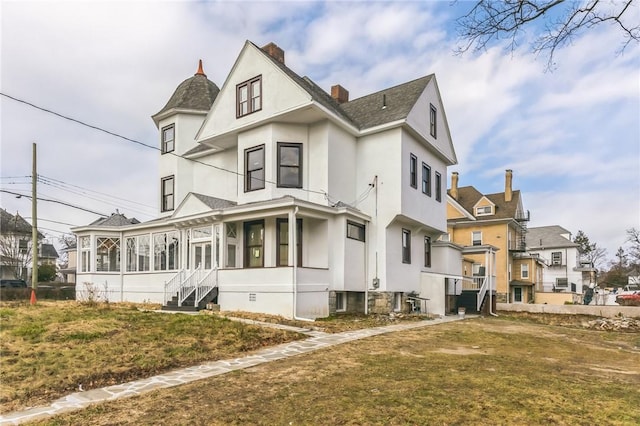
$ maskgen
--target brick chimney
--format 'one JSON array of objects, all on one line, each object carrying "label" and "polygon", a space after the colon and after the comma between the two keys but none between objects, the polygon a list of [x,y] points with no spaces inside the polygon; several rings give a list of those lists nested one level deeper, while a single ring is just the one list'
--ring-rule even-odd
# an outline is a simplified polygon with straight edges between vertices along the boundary
[{"label": "brick chimney", "polygon": [[505,202],[510,202],[512,199],[512,179],[513,173],[511,169],[507,169],[505,175],[505,191],[504,195],[505,199]]},{"label": "brick chimney", "polygon": [[451,197],[457,200],[458,198],[458,176],[459,178],[458,172],[453,172],[451,178],[451,186],[450,193]]},{"label": "brick chimney", "polygon": [[283,64],[285,63],[284,51],[275,44],[275,43],[272,42],[262,47],[262,50],[269,54],[272,57],[278,61]]},{"label": "brick chimney", "polygon": [[335,85],[331,87],[331,97],[335,100],[340,104],[344,103],[349,101],[349,93],[345,88],[340,85]]}]

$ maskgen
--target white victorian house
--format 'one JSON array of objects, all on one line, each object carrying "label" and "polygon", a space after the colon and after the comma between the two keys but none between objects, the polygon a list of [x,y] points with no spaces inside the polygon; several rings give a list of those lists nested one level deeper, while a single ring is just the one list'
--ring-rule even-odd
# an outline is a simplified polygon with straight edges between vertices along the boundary
[{"label": "white victorian house", "polygon": [[341,311],[386,312],[419,306],[434,314],[444,315],[445,278],[460,278],[461,251],[434,242],[447,230],[445,181],[448,167],[457,161],[435,75],[430,75],[353,100],[341,85],[332,86],[330,96],[307,77],[300,77],[285,65],[284,52],[273,43],[261,48],[247,40],[221,89],[208,80],[202,69],[179,85],[164,108],[152,117],[160,132],[160,217],[142,224],[118,214],[75,229],[78,239],[78,283],[90,283],[106,288],[110,301],[162,301],[165,305],[198,307],[213,300],[224,310],[242,310],[313,319]]},{"label": "white victorian house", "polygon": [[567,298],[555,297],[556,303],[565,301],[576,303],[582,303],[582,295],[591,284],[595,284],[595,268],[590,264],[581,261],[578,244],[573,242],[570,231],[560,226],[554,225],[529,228],[526,238],[526,243],[529,254],[537,256],[547,266],[542,269],[542,285],[536,289],[539,299],[553,303],[552,299],[545,297],[543,293],[562,293]]}]

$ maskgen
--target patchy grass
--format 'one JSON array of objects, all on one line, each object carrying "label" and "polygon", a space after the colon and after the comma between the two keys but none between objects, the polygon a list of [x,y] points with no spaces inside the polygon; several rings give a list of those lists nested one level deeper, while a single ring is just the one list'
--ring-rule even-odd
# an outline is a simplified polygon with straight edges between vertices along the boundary
[{"label": "patchy grass", "polygon": [[640,425],[640,347],[636,346],[637,334],[588,330],[573,326],[538,324],[522,318],[501,317],[474,319],[377,336],[266,364],[170,389],[159,390],[137,397],[99,405],[42,422],[49,425],[78,424],[166,424],[168,420],[171,424],[254,425],[401,425],[510,424]]},{"label": "patchy grass", "polygon": [[403,322],[413,322],[431,319],[428,315],[408,314],[372,315],[342,313],[323,318],[319,318],[312,322],[287,319],[281,316],[237,311],[223,311],[215,314],[225,317],[233,317],[253,320],[267,323],[282,324],[302,328],[312,329],[323,332],[330,333],[336,333],[353,330],[377,327]]},{"label": "patchy grass", "polygon": [[299,334],[233,322],[223,318],[207,315],[164,314],[148,311],[140,311],[137,304],[98,304],[94,307],[75,302],[39,302],[34,307],[25,303],[11,302],[0,306],[0,412],[6,412],[51,401],[58,397],[77,390],[81,383],[86,390],[145,377],[174,368],[193,365],[205,361],[236,357],[256,349],[302,338]]}]

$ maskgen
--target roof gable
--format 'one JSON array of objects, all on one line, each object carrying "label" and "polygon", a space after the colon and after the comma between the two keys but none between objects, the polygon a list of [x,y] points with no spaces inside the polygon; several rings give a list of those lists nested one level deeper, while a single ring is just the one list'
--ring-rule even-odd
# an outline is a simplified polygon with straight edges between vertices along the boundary
[{"label": "roof gable", "polygon": [[[305,106],[312,103],[312,96],[291,78],[292,72],[284,72],[289,69],[274,60],[265,52],[252,43],[247,41],[240,53],[203,123],[196,137],[198,142],[209,140],[287,111]],[[236,118],[236,97],[237,85],[259,76],[261,80],[261,110]]]},{"label": "roof gable", "polygon": [[236,205],[236,203],[231,201],[205,195],[191,192],[185,198],[176,209],[172,216],[174,218],[184,217],[209,212],[212,210],[219,210]]},{"label": "roof gable", "polygon": [[[465,210],[473,214],[478,220],[487,219],[518,219],[524,217],[521,199],[521,194],[519,190],[512,191],[512,198],[510,202],[505,201],[505,192],[484,195],[472,186],[458,188],[458,196],[456,200]],[[494,204],[494,215],[476,217],[474,208],[479,202],[483,198]]]}]

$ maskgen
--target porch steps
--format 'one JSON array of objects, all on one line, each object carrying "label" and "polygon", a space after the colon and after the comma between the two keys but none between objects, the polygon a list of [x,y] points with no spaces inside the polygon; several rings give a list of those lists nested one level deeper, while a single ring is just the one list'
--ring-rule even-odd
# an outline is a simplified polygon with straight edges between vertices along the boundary
[{"label": "porch steps", "polygon": [[198,307],[194,306],[195,298],[195,291],[189,297],[188,296],[180,307],[178,304],[179,297],[178,294],[174,295],[171,300],[168,301],[167,304],[162,306],[161,310],[165,311],[188,312],[193,312],[201,310],[205,308],[207,304],[214,300],[218,294],[218,288],[217,286],[212,289],[209,292],[198,304]]}]

